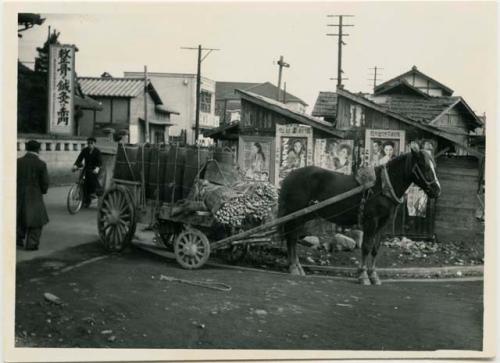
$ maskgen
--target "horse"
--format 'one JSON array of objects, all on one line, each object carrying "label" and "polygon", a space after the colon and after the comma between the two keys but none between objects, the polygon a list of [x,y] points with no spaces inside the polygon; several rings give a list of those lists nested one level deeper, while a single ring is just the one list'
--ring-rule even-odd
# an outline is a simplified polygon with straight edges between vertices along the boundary
[{"label": "horse", "polygon": [[[411,151],[401,155],[389,161],[384,165],[375,167],[376,182],[374,186],[364,192],[349,197],[336,203],[324,207],[313,213],[299,217],[283,224],[280,229],[281,239],[286,239],[289,268],[290,273],[297,275],[306,275],[298,259],[296,248],[297,242],[304,237],[303,228],[305,222],[320,217],[341,226],[352,226],[361,223],[363,234],[363,238],[361,250],[362,256],[358,271],[358,282],[364,285],[380,285],[381,283],[376,271],[375,264],[381,241],[379,233],[388,222],[393,214],[397,205],[403,202],[405,193],[409,186],[413,183],[420,187],[431,198],[438,198],[441,192],[441,187],[435,171],[435,162],[429,153],[422,151],[416,146],[412,146]],[[283,180],[278,201],[278,217],[284,216],[334,196],[341,194],[359,186],[354,175],[346,175],[314,166],[307,166],[293,171]],[[372,258],[368,264],[370,252]]]}]

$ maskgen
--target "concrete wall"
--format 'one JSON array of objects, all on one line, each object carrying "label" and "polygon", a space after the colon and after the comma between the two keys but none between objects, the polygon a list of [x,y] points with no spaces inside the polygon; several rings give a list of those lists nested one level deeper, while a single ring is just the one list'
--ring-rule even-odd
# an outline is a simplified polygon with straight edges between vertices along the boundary
[{"label": "concrete wall", "polygon": [[[41,143],[41,150],[39,155],[40,159],[46,162],[51,186],[70,184],[77,180],[79,174],[71,172],[71,168],[73,165],[82,149],[86,146],[86,138],[81,137],[65,138],[58,138],[47,135],[31,135],[19,134],[17,142],[17,157],[22,157],[26,151],[26,142],[33,139]],[[103,153],[103,157],[104,169],[112,168],[114,164],[114,155],[116,146],[111,147],[103,140],[98,139],[97,146]]]}]

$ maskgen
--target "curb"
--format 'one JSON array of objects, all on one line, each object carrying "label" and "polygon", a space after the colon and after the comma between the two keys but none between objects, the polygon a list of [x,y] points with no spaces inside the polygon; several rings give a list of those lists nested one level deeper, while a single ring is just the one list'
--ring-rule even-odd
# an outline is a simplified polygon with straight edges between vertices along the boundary
[{"label": "curb", "polygon": [[[470,266],[454,266],[432,267],[418,267],[396,268],[377,268],[377,273],[382,277],[396,278],[401,277],[414,277],[426,278],[433,277],[438,278],[454,276],[484,276],[484,265],[472,265]],[[303,265],[304,268],[313,271],[320,271],[335,274],[354,276],[357,274],[357,268],[345,267],[323,266],[307,265]]]},{"label": "curb", "polygon": [[[381,277],[392,279],[390,282],[396,282],[401,280],[410,281],[449,280],[462,280],[466,281],[469,279],[461,276],[468,276],[474,281],[483,277],[484,269],[484,265],[478,265],[474,266],[456,266],[434,267],[385,268],[380,268],[376,270]],[[313,274],[308,276],[321,277],[328,277],[341,280],[356,280],[352,277],[357,275],[357,268],[325,266],[303,265],[304,268],[310,271],[320,271],[327,272],[326,276],[321,276]],[[220,268],[273,274],[288,275],[288,273],[241,266],[230,265],[208,261],[205,265]],[[160,256],[175,260],[174,254],[156,246],[139,243],[134,243],[135,246],[144,250]]]}]

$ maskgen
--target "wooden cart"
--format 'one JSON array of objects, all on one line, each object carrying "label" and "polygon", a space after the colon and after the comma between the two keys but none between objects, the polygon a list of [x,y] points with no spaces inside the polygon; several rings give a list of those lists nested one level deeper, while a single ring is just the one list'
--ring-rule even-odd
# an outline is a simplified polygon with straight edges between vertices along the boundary
[{"label": "wooden cart", "polygon": [[[117,177],[116,165],[112,185],[104,194],[98,210],[98,230],[101,241],[105,249],[111,252],[120,252],[132,241],[138,222],[150,222],[150,226],[154,229],[159,242],[164,246],[173,248],[177,262],[184,268],[193,269],[202,267],[207,261],[213,251],[222,249],[231,250],[237,259],[245,250],[244,246],[269,242],[277,227],[286,222],[307,214],[361,192],[372,185],[360,186],[340,195],[331,198],[288,215],[247,230],[234,230],[218,224],[210,212],[196,207],[196,202],[185,198],[175,199],[175,182],[170,190],[172,198],[167,201],[160,201],[158,189],[154,194],[157,198],[150,198],[147,192],[146,163],[128,160],[124,160],[131,176],[139,180],[127,180]],[[198,163],[198,174],[210,162],[217,161],[214,157],[217,151],[208,152],[207,160]],[[126,147],[121,145],[122,155],[127,156]],[[175,173],[175,170],[167,170],[166,173]],[[178,153],[178,149],[173,149],[176,157]],[[173,169],[177,169],[178,164],[174,163]],[[155,158],[159,164],[161,158]],[[119,149],[117,160],[121,154]],[[157,171],[161,168],[157,165]]]}]

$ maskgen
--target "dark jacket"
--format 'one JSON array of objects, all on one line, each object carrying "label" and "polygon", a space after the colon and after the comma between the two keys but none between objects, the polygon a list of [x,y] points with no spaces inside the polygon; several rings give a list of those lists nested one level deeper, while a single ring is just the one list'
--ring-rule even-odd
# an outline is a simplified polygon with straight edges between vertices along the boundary
[{"label": "dark jacket", "polygon": [[26,227],[41,227],[49,222],[49,220],[43,199],[43,194],[47,193],[49,182],[47,167],[45,162],[39,159],[37,155],[27,152],[25,156],[17,159],[17,221]]},{"label": "dark jacket", "polygon": [[97,167],[101,167],[102,163],[101,152],[95,146],[91,152],[89,147],[85,147],[81,152],[78,157],[75,163],[77,167],[82,167],[82,162],[83,160],[85,165],[84,168],[85,170],[90,171]]}]

